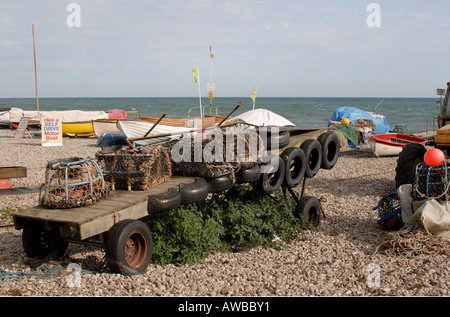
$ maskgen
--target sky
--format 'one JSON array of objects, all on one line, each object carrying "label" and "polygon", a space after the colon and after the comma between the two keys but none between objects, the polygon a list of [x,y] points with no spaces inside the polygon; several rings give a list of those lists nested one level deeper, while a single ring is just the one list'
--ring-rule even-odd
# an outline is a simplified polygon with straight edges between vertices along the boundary
[{"label": "sky", "polygon": [[[32,24],[35,30],[37,80],[39,97],[195,97],[208,95],[207,83],[211,81],[215,84],[214,97],[249,97],[254,87],[258,87],[257,97],[436,97],[436,88],[445,88],[450,78],[450,42],[447,35],[450,28],[450,0],[423,1],[411,0],[368,1],[360,0],[182,0],[81,0],[77,1],[51,0],[1,0],[0,5],[0,98],[36,97]],[[198,66],[200,85],[195,84],[191,70]],[[210,44],[214,58],[210,59]]]}]

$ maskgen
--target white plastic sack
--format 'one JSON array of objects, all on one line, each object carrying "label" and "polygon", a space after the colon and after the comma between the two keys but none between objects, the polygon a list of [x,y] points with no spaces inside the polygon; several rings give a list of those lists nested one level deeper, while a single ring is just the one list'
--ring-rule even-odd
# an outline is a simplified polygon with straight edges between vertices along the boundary
[{"label": "white plastic sack", "polygon": [[411,203],[412,205],[412,199],[411,194],[412,188],[412,184],[404,184],[399,187],[397,191],[400,203],[402,210],[401,212],[402,220],[405,224],[406,223],[410,220],[413,214],[412,208]]},{"label": "white plastic sack", "polygon": [[424,202],[425,203],[418,208],[409,221],[408,224],[413,225],[418,223],[422,223],[423,227],[430,232],[437,235],[450,240],[450,205],[448,202],[444,202],[440,203],[435,200],[431,199]]}]

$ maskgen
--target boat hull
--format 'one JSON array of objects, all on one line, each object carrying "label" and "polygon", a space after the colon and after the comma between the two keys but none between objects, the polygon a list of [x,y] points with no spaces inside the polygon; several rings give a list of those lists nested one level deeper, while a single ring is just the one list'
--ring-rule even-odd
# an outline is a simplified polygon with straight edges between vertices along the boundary
[{"label": "boat hull", "polygon": [[[192,132],[195,129],[184,127],[164,125],[162,124],[157,124],[148,136],[153,136],[154,138],[137,142],[134,142],[140,145],[154,143],[164,141],[173,138],[181,136],[183,134]],[[118,129],[129,138],[140,138],[144,137],[147,133],[154,125],[154,123],[144,120],[118,120],[117,125]],[[165,135],[160,137],[154,137],[159,135]]]},{"label": "boat hull", "polygon": [[93,128],[93,132],[95,136],[95,137],[100,138],[102,135],[107,134],[118,134],[123,133],[118,129],[117,124],[117,120],[113,120],[105,119],[107,120],[101,119],[97,120],[93,120],[92,122]]},{"label": "boat hull", "polygon": [[63,122],[62,125],[63,137],[94,137],[92,121],[87,121],[83,122]]},{"label": "boat hull", "polygon": [[428,140],[421,138],[413,136],[393,133],[394,134],[377,134],[369,136],[369,144],[372,151],[376,157],[393,156],[398,156],[403,149],[405,145],[412,143],[416,143],[424,145],[427,144]]},{"label": "boat hull", "polygon": [[143,116],[139,115],[139,119],[147,121],[154,123],[160,120],[160,123],[164,125],[184,127],[198,127],[201,125],[202,129],[208,128],[216,123],[216,118],[213,116],[202,118],[167,118],[165,117],[161,119],[156,117]]}]

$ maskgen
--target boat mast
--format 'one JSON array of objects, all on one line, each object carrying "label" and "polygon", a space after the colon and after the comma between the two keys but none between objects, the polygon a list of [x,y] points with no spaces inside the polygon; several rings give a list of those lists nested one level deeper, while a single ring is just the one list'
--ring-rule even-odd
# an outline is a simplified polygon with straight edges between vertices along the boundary
[{"label": "boat mast", "polygon": [[35,41],[35,37],[34,24],[32,24],[33,43],[34,58],[34,62],[35,78],[36,96],[36,101],[37,111],[39,111],[38,91],[37,80],[37,75],[36,62],[36,58]]}]

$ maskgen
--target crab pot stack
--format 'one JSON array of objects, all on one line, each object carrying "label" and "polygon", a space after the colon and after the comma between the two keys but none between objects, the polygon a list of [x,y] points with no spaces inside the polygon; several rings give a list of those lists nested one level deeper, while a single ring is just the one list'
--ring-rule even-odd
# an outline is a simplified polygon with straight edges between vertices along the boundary
[{"label": "crab pot stack", "polygon": [[413,183],[412,194],[413,200],[438,199],[443,199],[448,200],[448,192],[449,184],[447,168],[448,170],[447,164],[443,164],[438,166],[429,166],[423,163],[421,163],[416,166],[414,181]]},{"label": "crab pot stack", "polygon": [[47,165],[45,177],[45,183],[41,185],[40,192],[40,201],[42,205],[48,208],[56,208],[61,209],[79,207],[90,205],[101,200],[109,195],[109,186],[105,181],[101,170],[94,159],[86,158],[86,159],[74,157],[57,161],[50,161]]},{"label": "crab pot stack", "polygon": [[170,158],[165,149],[159,145],[148,145],[135,148],[126,147],[116,152],[105,154],[98,152],[96,156],[104,174],[105,180],[113,184],[114,188],[132,190],[146,190],[163,183],[167,181],[171,178],[172,174],[170,163]]},{"label": "crab pot stack", "polygon": [[[227,131],[224,129],[217,129],[219,133],[211,133],[205,137],[205,135],[192,135],[176,142],[169,142],[164,145],[171,151],[173,171],[174,175],[189,176],[197,176],[211,179],[231,174],[234,178],[235,173],[242,169],[246,169],[258,164],[262,155],[264,148],[262,140],[256,132],[250,133],[248,131],[244,133]],[[176,159],[177,156],[182,159]],[[220,139],[217,135],[221,135]],[[197,154],[200,153],[201,157]]]}]

